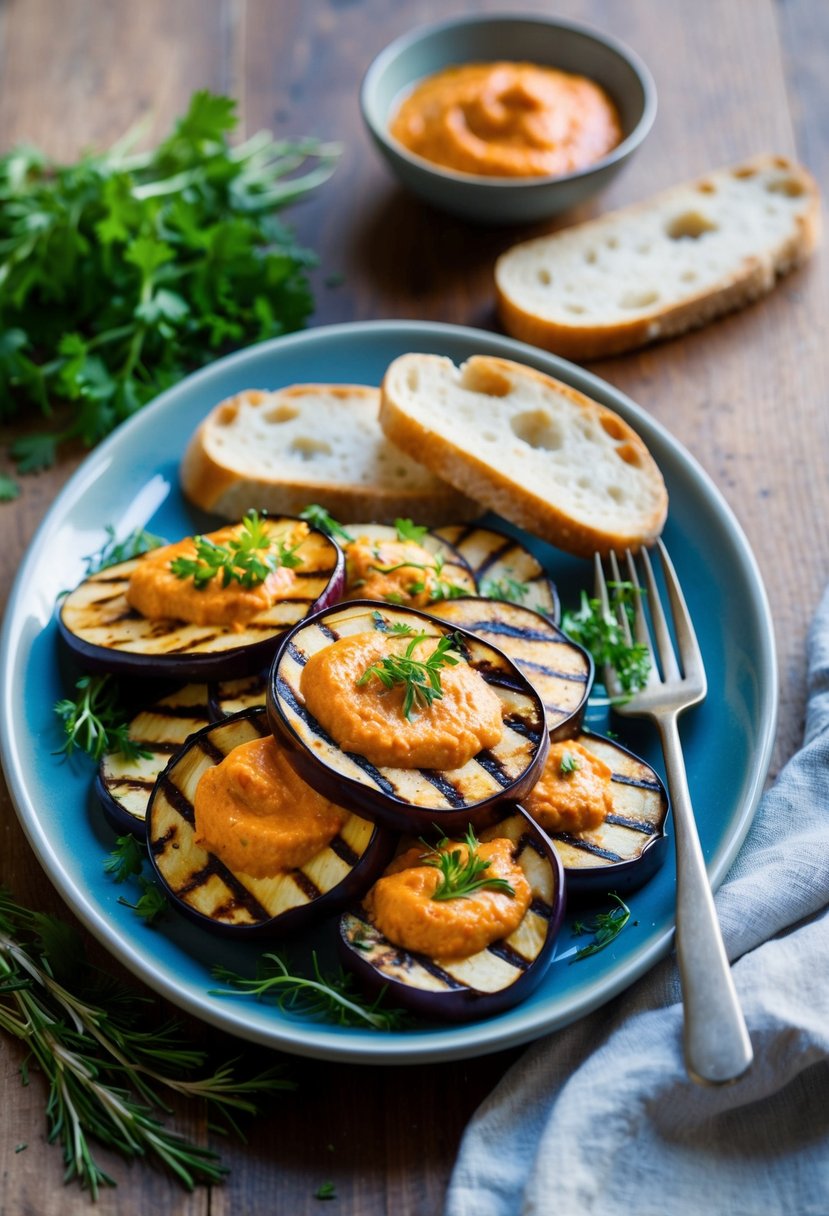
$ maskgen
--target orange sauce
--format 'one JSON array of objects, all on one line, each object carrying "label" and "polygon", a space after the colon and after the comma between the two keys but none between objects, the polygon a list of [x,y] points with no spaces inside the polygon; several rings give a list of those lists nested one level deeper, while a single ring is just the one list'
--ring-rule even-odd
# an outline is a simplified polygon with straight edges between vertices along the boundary
[{"label": "orange sauce", "polygon": [[434,163],[459,172],[483,176],[510,177],[556,176],[573,172],[595,163],[621,142],[622,134],[618,111],[604,89],[586,77],[526,63],[498,62],[452,66],[420,82],[402,103],[390,124],[391,135],[410,151]]},{"label": "orange sauce", "polygon": [[589,831],[600,826],[613,808],[613,801],[611,784],[612,770],[601,760],[579,743],[568,740],[552,743],[542,777],[522,802],[524,806],[544,830],[577,833]]}]

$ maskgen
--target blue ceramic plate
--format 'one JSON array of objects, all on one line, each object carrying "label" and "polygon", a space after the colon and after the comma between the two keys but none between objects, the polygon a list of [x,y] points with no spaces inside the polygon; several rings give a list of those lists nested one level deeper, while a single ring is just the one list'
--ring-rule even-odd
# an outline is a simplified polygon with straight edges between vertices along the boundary
[{"label": "blue ceramic plate", "polygon": [[[208,521],[187,506],[177,486],[177,464],[192,430],[217,401],[247,387],[275,388],[304,380],[378,384],[390,360],[407,351],[432,352],[461,361],[474,354],[489,353],[516,359],[555,375],[619,412],[641,433],[663,470],[672,500],[665,535],[697,625],[709,679],[709,699],[683,719],[683,738],[702,841],[713,884],[720,882],[744,838],[761,792],[773,742],[777,696],[773,635],[766,595],[748,543],[718,491],[691,457],[669,434],[609,384],[570,364],[510,340],[476,330],[413,322],[377,322],[316,329],[261,345],[226,358],[188,378],[124,425],[88,458],[55,501],[27,553],[11,596],[0,647],[2,690],[0,737],[5,772],[23,827],[50,879],[82,922],[127,968],[182,1008],[234,1034],[292,1053],[348,1061],[407,1063],[474,1056],[529,1041],[573,1021],[626,988],[669,950],[673,927],[674,861],[631,898],[632,921],[610,948],[570,965],[583,941],[565,924],[555,960],[542,986],[527,1002],[498,1017],[461,1027],[429,1026],[392,1034],[343,1028],[286,1014],[253,999],[213,995],[210,969],[217,961],[252,975],[259,946],[225,942],[170,913],[159,928],[149,928],[117,900],[125,892],[105,875],[101,864],[115,842],[92,795],[92,766],[83,756],[68,762],[52,754],[61,743],[53,703],[67,692],[53,615],[56,596],[84,576],[84,556],[101,547],[106,523],[121,537],[139,524],[172,539],[198,530]],[[564,606],[576,606],[580,588],[591,586],[591,565],[532,542],[558,582]],[[621,739],[662,771],[658,741],[648,724],[617,723]],[[307,968],[312,947],[329,959],[331,926],[323,926],[294,947],[295,964]]]}]

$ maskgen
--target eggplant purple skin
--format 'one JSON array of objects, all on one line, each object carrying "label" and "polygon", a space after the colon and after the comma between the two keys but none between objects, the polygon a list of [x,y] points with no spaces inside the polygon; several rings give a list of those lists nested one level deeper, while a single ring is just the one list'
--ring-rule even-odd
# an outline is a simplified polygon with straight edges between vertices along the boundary
[{"label": "eggplant purple skin", "polygon": [[[503,818],[504,803],[517,803],[534,786],[547,758],[550,742],[549,731],[542,729],[537,752],[521,778],[509,789],[469,806],[450,810],[416,807],[406,801],[338,775],[317,759],[298,741],[282,712],[278,690],[278,671],[282,652],[292,644],[295,634],[327,615],[327,608],[308,616],[281,639],[270,669],[267,691],[267,711],[272,733],[285,748],[288,759],[300,777],[329,800],[399,832],[418,834],[437,828],[444,833],[465,832],[470,825],[477,830],[485,829]],[[381,601],[353,600],[332,608],[369,606],[380,611],[389,608],[389,604]],[[417,609],[406,607],[405,611],[447,629],[447,624]],[[544,724],[545,714],[540,699],[529,681],[519,672],[520,679],[531,691],[540,711],[539,720]],[[480,642],[477,636],[460,627],[450,630]]]},{"label": "eggplant purple skin", "polygon": [[[285,633],[275,633],[259,643],[212,654],[149,655],[94,645],[77,636],[63,622],[60,601],[55,607],[55,622],[62,642],[84,670],[94,674],[109,673],[137,678],[208,682],[247,677],[266,669]],[[340,600],[345,586],[345,558],[337,543],[326,536],[336,553],[335,564],[326,588],[310,608],[305,619]]]},{"label": "eggplant purple skin", "polygon": [[[377,824],[361,859],[345,879],[310,903],[290,909],[269,920],[247,925],[232,925],[218,921],[196,910],[176,895],[159,870],[152,842],[152,818],[155,790],[150,799],[147,814],[147,830],[148,852],[154,876],[172,907],[185,918],[212,933],[235,939],[280,939],[295,931],[304,930],[333,914],[338,913],[362,896],[383,872],[393,856],[398,836]],[[191,748],[198,745],[199,738],[217,728],[241,719],[266,714],[264,708],[244,711],[208,725],[191,735],[181,749],[174,755],[157,780],[156,789],[160,786],[168,770]]]},{"label": "eggplant purple skin", "polygon": [[546,939],[538,956],[520,978],[506,988],[494,993],[484,993],[471,989],[459,989],[447,992],[427,992],[381,974],[344,937],[342,923],[338,926],[337,947],[341,964],[354,975],[366,996],[371,1000],[384,992],[389,1002],[398,1004],[425,1019],[461,1023],[497,1015],[526,999],[542,981],[552,961],[555,944],[565,916],[567,899],[566,879],[560,858],[546,835],[521,807],[511,807],[509,814],[520,813],[527,821],[527,831],[543,850],[553,870],[556,885]]}]

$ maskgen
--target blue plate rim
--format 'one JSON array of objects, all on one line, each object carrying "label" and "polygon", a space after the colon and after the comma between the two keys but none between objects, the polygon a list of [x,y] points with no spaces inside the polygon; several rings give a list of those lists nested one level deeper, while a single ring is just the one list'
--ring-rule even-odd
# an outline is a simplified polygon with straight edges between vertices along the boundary
[{"label": "blue plate rim", "polygon": [[[178,396],[208,385],[232,366],[236,370],[274,353],[343,337],[358,340],[406,338],[409,350],[429,350],[429,343],[485,344],[491,353],[539,367],[615,409],[637,429],[647,443],[666,448],[700,495],[713,506],[740,567],[741,577],[749,588],[757,619],[759,642],[760,727],[748,772],[743,801],[707,867],[714,890],[720,884],[746,836],[760,799],[771,759],[777,725],[778,685],[775,641],[770,607],[757,562],[741,526],[716,485],[695,458],[654,417],[601,377],[561,358],[503,336],[470,327],[414,320],[349,322],[312,328],[255,345],[216,360],[164,392],[92,451],[56,497],[30,543],[12,587],[0,637],[0,757],[15,810],[31,846],[55,888],[85,927],[130,971],[181,1009],[231,1034],[287,1053],[352,1063],[416,1064],[481,1055],[518,1046],[571,1023],[620,993],[669,952],[673,935],[672,924],[625,963],[557,1003],[554,1016],[540,1008],[503,1026],[500,1018],[432,1031],[422,1038],[413,1032],[390,1035],[339,1031],[334,1038],[327,1024],[299,1021],[274,1028],[255,1020],[241,1003],[208,1001],[208,988],[195,992],[152,970],[152,953],[123,940],[90,901],[90,893],[75,886],[45,832],[31,799],[17,749],[12,710],[12,656],[20,638],[30,573],[37,564],[44,541],[82,487],[91,485],[129,438],[173,405]],[[218,400],[206,394],[205,412]]]}]

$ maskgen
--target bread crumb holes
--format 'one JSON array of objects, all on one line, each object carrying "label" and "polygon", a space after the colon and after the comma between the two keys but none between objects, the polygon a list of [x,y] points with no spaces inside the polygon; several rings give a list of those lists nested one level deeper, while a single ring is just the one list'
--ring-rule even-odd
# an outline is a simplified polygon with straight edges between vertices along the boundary
[{"label": "bread crumb holes", "polygon": [[308,461],[319,455],[331,455],[332,451],[331,446],[325,441],[309,437],[296,437],[290,445],[292,451],[298,455],[302,460]]},{"label": "bread crumb holes", "polygon": [[688,239],[698,239],[706,233],[716,231],[718,226],[700,211],[687,211],[673,218],[666,226],[665,230],[668,237],[673,240]]},{"label": "bread crumb holes", "polygon": [[801,197],[804,192],[804,184],[795,178],[788,177],[774,180],[767,183],[765,188],[769,193],[781,195],[791,198]]},{"label": "bread crumb holes", "polygon": [[544,410],[532,410],[516,415],[510,419],[510,425],[516,437],[535,449],[554,451],[559,450],[563,445],[563,433],[560,424]]},{"label": "bread crumb holes", "polygon": [[265,414],[266,422],[277,424],[284,423],[292,420],[298,417],[300,412],[298,407],[283,403],[272,408]]}]

